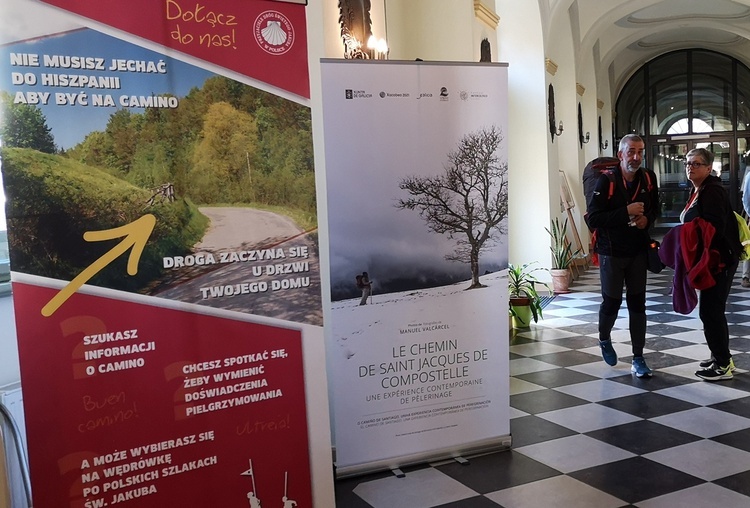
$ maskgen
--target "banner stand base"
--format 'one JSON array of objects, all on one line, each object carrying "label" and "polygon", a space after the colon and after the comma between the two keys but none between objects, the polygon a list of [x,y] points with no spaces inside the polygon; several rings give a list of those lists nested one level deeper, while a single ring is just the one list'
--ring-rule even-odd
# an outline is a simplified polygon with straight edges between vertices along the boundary
[{"label": "banner stand base", "polygon": [[404,475],[400,468],[429,462],[433,464],[442,461],[456,461],[464,465],[470,465],[469,458],[510,449],[512,442],[511,434],[495,438],[461,445],[460,448],[450,448],[428,451],[422,453],[360,464],[341,466],[334,462],[335,478],[340,479],[389,470],[394,472],[395,476]]}]

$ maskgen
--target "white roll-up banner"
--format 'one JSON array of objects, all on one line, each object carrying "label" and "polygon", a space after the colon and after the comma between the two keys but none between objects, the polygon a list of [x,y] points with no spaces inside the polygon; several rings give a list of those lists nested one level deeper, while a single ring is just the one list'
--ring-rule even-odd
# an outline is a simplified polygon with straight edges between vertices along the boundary
[{"label": "white roll-up banner", "polygon": [[323,101],[330,264],[331,308],[326,326],[328,366],[333,408],[337,473],[339,477],[489,449],[507,448],[510,442],[508,349],[507,242],[508,176],[507,64],[495,64],[333,60],[322,60]]}]

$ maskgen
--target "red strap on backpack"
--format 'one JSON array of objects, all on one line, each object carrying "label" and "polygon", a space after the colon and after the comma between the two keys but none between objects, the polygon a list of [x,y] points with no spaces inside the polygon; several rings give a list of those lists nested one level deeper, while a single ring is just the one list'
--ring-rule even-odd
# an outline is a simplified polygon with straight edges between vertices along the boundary
[{"label": "red strap on backpack", "polygon": [[590,247],[589,250],[591,257],[591,261],[593,266],[599,266],[598,254],[595,250],[596,243],[597,239],[597,230],[595,229],[592,234]]}]

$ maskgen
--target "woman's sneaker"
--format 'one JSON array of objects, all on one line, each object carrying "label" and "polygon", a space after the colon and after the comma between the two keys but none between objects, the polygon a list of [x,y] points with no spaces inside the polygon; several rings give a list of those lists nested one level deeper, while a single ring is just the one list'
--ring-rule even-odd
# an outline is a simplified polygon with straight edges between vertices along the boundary
[{"label": "woman's sneaker", "polygon": [[631,372],[635,373],[638,378],[647,377],[651,377],[653,374],[652,370],[648,367],[643,357],[634,357],[632,361]]},{"label": "woman's sneaker", "polygon": [[[710,358],[699,363],[700,368],[703,369],[709,368],[715,361],[713,357]],[[729,365],[731,371],[734,372],[736,371],[736,367],[734,363],[732,358],[730,358]]]},{"label": "woman's sneaker", "polygon": [[725,366],[723,367],[714,362],[710,367],[696,372],[696,376],[707,381],[715,381],[732,379],[733,377],[732,371],[730,365]]}]

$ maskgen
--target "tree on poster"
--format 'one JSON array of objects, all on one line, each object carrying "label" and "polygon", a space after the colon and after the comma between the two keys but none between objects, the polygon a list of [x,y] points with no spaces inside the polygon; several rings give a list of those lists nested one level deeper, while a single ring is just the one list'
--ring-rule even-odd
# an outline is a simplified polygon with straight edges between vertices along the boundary
[{"label": "tree on poster", "polygon": [[6,146],[12,146],[35,149],[45,153],[55,153],[56,149],[53,137],[42,113],[37,107],[26,104],[15,104],[10,94],[6,92],[0,92],[0,118],[4,118],[4,122],[0,127],[0,138]]},{"label": "tree on poster", "polygon": [[505,230],[503,221],[508,213],[507,162],[499,159],[497,151],[503,139],[502,133],[494,126],[465,135],[459,142],[457,148],[448,153],[444,172],[436,176],[414,176],[403,178],[398,187],[409,192],[411,197],[399,200],[396,206],[401,209],[417,210],[431,231],[456,239],[456,249],[445,259],[466,263],[471,267],[472,281],[469,289],[484,287],[479,281],[479,255]]}]

